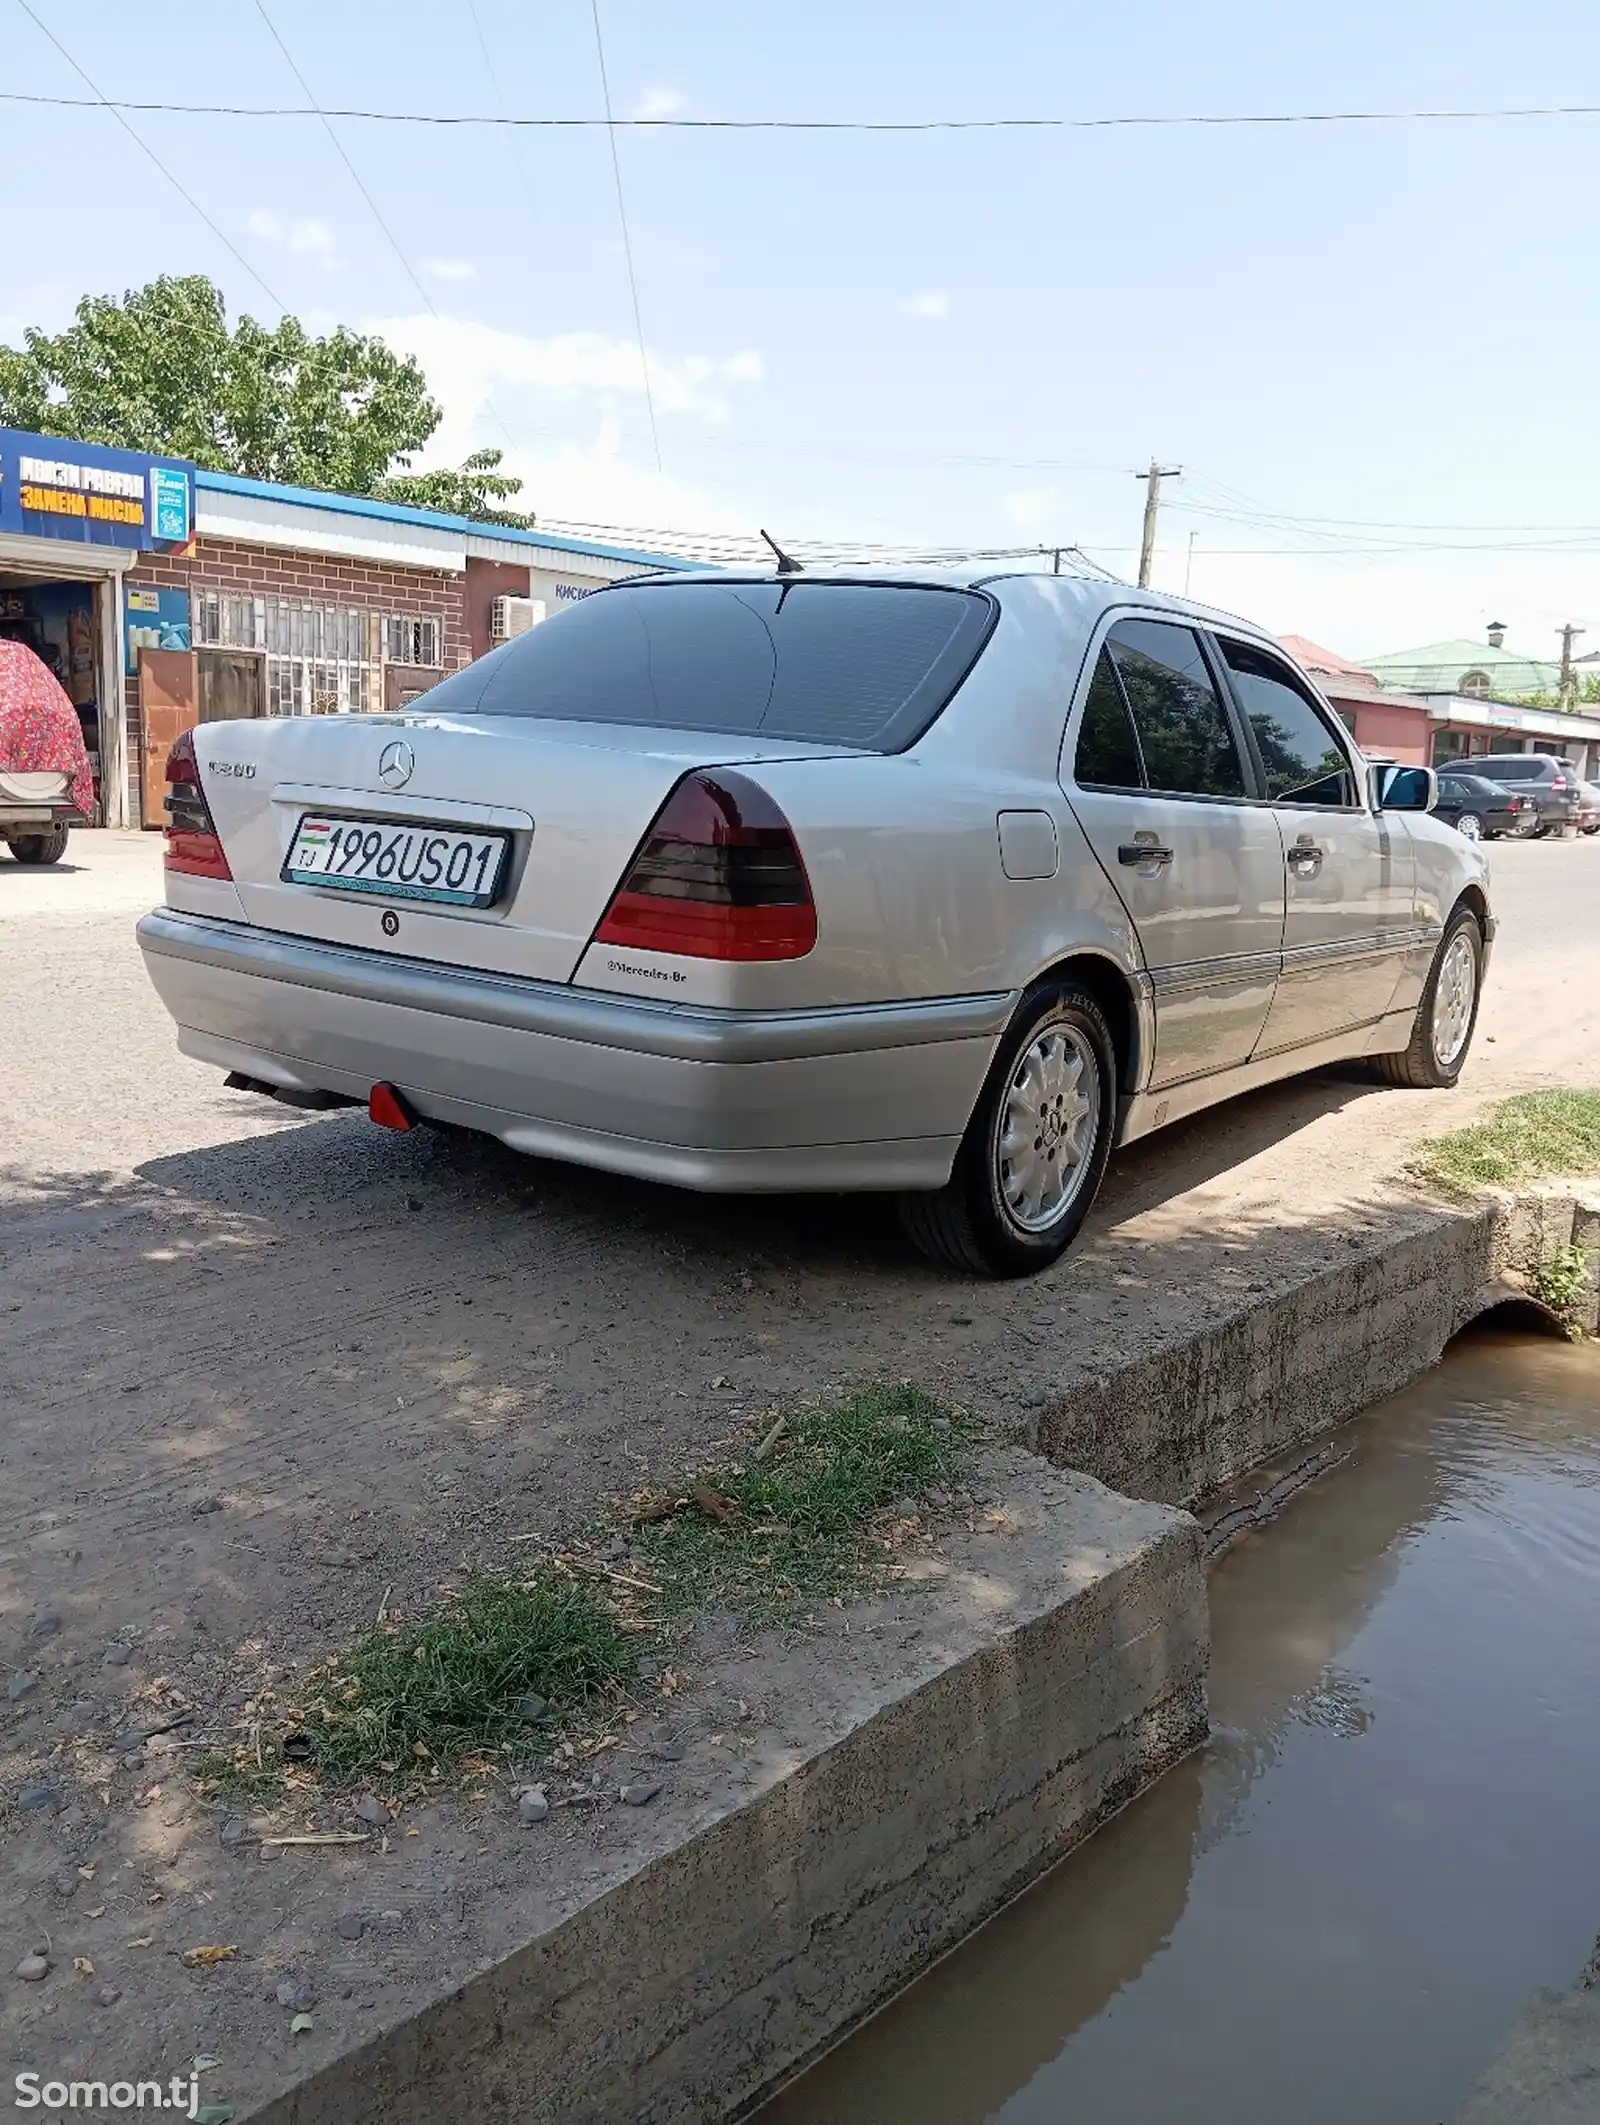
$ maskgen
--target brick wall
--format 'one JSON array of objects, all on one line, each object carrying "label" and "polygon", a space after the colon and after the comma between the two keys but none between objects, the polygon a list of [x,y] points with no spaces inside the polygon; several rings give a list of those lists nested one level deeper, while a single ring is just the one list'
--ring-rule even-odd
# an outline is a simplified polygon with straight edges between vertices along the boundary
[{"label": "brick wall", "polygon": [[[440,620],[443,665],[450,671],[471,658],[463,578],[455,573],[393,566],[290,549],[269,548],[230,540],[200,537],[193,557],[146,553],[125,579],[126,587],[209,588],[233,595],[285,596],[308,602],[331,603]],[[140,819],[143,722],[138,676],[130,674],[125,681],[130,820]]]}]

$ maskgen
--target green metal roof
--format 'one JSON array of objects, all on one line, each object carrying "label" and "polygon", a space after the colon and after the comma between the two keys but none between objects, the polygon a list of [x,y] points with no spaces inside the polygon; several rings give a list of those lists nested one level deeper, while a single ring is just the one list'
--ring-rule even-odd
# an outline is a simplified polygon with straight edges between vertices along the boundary
[{"label": "green metal roof", "polygon": [[1361,663],[1387,689],[1428,693],[1461,692],[1461,682],[1469,673],[1480,672],[1489,677],[1491,696],[1502,698],[1537,692],[1556,693],[1560,680],[1559,664],[1533,659],[1482,641],[1461,638],[1363,658]]}]

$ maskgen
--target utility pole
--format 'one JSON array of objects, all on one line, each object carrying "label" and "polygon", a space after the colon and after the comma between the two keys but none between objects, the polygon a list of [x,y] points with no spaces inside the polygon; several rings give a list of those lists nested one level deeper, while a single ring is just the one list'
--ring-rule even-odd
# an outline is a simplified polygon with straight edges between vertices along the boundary
[{"label": "utility pole", "polygon": [[1573,709],[1576,705],[1577,684],[1573,656],[1573,640],[1586,630],[1568,622],[1559,631],[1562,642],[1558,701],[1563,709]]},{"label": "utility pole", "polygon": [[1184,586],[1184,594],[1186,598],[1189,594],[1192,575],[1192,568],[1197,534],[1196,530],[1191,530],[1188,536],[1188,542]]},{"label": "utility pole", "polygon": [[1138,578],[1139,587],[1149,587],[1154,550],[1162,480],[1181,476],[1182,467],[1162,467],[1153,458],[1147,471],[1134,476],[1148,482],[1145,500]]}]

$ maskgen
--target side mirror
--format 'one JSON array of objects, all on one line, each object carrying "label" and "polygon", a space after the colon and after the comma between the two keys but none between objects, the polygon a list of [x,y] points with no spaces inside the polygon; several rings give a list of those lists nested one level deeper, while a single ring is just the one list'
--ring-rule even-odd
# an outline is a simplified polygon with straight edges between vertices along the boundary
[{"label": "side mirror", "polygon": [[1386,810],[1427,812],[1435,809],[1438,799],[1437,777],[1433,769],[1426,767],[1408,767],[1385,762],[1372,767],[1373,793],[1379,808]]}]

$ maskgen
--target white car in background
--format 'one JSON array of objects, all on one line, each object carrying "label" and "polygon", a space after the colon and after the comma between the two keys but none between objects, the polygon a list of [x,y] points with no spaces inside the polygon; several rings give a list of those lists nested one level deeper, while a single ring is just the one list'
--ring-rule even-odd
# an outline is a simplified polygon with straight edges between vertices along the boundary
[{"label": "white car in background", "polygon": [[432,1119],[484,1131],[521,1150],[705,1190],[892,1190],[919,1246],[967,1270],[1015,1276],[1053,1261],[1083,1223],[1112,1147],[1268,1081],[1347,1057],[1368,1057],[1391,1083],[1450,1086],[1466,1059],[1493,930],[1483,855],[1428,814],[1436,789],[1430,769],[1369,768],[1304,674],[1250,624],[1111,582],[1028,574],[874,576],[780,571],[777,576],[677,575],[612,585],[442,682],[399,715],[205,724],[171,753],[167,906],[140,922],[140,944],[183,1047],[248,1086],[303,1104],[357,1101],[394,1128]]}]

